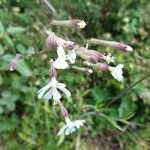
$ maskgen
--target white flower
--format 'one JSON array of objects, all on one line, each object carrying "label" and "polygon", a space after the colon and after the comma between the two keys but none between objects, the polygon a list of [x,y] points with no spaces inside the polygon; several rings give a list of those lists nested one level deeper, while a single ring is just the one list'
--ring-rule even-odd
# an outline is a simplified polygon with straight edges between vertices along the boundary
[{"label": "white flower", "polygon": [[85,123],[85,120],[77,120],[72,122],[69,118],[70,117],[66,117],[65,119],[66,123],[66,125],[62,128],[60,130],[57,135],[58,135],[58,136],[63,134],[64,133],[66,135],[72,134],[75,130],[81,128],[79,127],[83,126],[83,123]]},{"label": "white flower", "polygon": [[52,97],[54,100],[54,102],[58,102],[61,98],[61,94],[59,93],[57,89],[61,90],[67,97],[70,97],[71,95],[70,91],[65,88],[67,86],[63,83],[58,83],[58,82],[54,76],[49,83],[41,89],[38,91],[38,98],[41,99],[42,97],[46,100],[50,100]]},{"label": "white flower", "polygon": [[68,68],[68,63],[64,60],[66,59],[58,58],[54,61],[53,66],[55,67],[53,68],[60,69],[64,69]]},{"label": "white flower", "polygon": [[53,64],[54,68],[59,69],[65,69],[69,66],[67,62],[65,61],[68,60],[69,60],[71,64],[75,63],[76,55],[75,49],[71,50],[68,50],[68,54],[66,55],[64,50],[62,46],[60,44],[57,49],[57,53],[58,57],[57,58],[54,62]]},{"label": "white flower", "polygon": [[54,62],[53,64],[54,68],[59,69],[66,69],[68,67],[68,63],[66,61],[66,55],[64,50],[62,46],[60,44],[57,49],[57,53],[58,57]]},{"label": "white flower", "polygon": [[112,57],[110,52],[107,56],[103,56],[104,59],[108,64],[115,61],[113,60],[115,59],[113,56]]},{"label": "white flower", "polygon": [[67,56],[66,54],[66,59],[70,61],[71,64],[74,64],[76,59],[76,53],[74,49],[73,50],[69,50]]},{"label": "white flower", "polygon": [[122,76],[123,73],[122,68],[124,67],[123,64],[120,64],[115,67],[109,67],[109,69],[113,77],[119,81],[122,81],[123,79],[123,74]]}]

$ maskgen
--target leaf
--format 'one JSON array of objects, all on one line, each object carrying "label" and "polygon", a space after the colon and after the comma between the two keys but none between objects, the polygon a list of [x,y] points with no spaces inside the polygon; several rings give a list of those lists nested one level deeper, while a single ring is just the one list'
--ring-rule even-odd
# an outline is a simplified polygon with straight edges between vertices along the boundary
[{"label": "leaf", "polygon": [[142,92],[140,93],[139,94],[140,98],[143,100],[144,104],[150,105],[150,90],[147,88],[143,88]]},{"label": "leaf", "polygon": [[9,91],[3,91],[2,93],[2,97],[7,98],[5,97],[10,97],[11,96],[11,92]]},{"label": "leaf", "polygon": [[4,62],[0,63],[0,70],[9,70],[9,64],[7,62]]},{"label": "leaf", "polygon": [[3,112],[3,109],[0,105],[0,114],[4,113]]},{"label": "leaf", "polygon": [[7,54],[3,56],[2,59],[2,60],[6,62],[10,62],[14,57],[13,55]]},{"label": "leaf", "polygon": [[16,116],[12,115],[12,116],[8,118],[10,119],[3,118],[5,119],[0,120],[0,132],[9,131],[13,130],[17,125],[17,123],[18,121]]},{"label": "leaf", "polygon": [[2,21],[0,19],[0,32],[5,32],[5,31]]},{"label": "leaf", "polygon": [[93,99],[99,103],[101,103],[107,100],[108,98],[108,96],[105,90],[100,88],[99,86],[96,86],[91,90]]},{"label": "leaf", "polygon": [[65,138],[65,136],[63,135],[58,137],[60,138],[59,139],[57,143],[57,147],[58,147],[64,142]]},{"label": "leaf", "polygon": [[136,107],[135,103],[131,100],[127,98],[128,99],[124,99],[120,105],[120,107],[118,109],[119,113],[119,117],[122,119],[126,119],[129,118],[130,115],[133,114],[136,108]]},{"label": "leaf", "polygon": [[22,59],[17,62],[17,66],[16,70],[23,76],[28,77],[31,75],[31,71],[30,70],[23,59]]},{"label": "leaf", "polygon": [[0,85],[2,85],[3,81],[3,79],[1,75],[0,76]]},{"label": "leaf", "polygon": [[9,34],[15,34],[24,32],[26,29],[22,27],[18,27],[20,26],[16,27],[10,27],[6,29],[6,32]]},{"label": "leaf", "polygon": [[5,35],[5,40],[6,42],[10,48],[14,48],[14,44],[11,38],[7,35]]},{"label": "leaf", "polygon": [[18,52],[22,53],[20,54],[25,54],[27,51],[24,45],[20,44],[17,44],[16,48]]},{"label": "leaf", "polygon": [[115,118],[108,116],[105,115],[101,113],[100,115],[109,121],[113,126],[122,131],[124,131],[123,128],[122,128],[118,125],[116,120],[115,119]]},{"label": "leaf", "polygon": [[14,110],[16,105],[15,104],[16,101],[18,100],[19,96],[18,94],[12,93],[10,92],[12,91],[3,91],[2,94],[2,98],[0,100],[0,105],[2,106],[6,106],[9,111],[13,111]]},{"label": "leaf", "polygon": [[4,53],[4,48],[0,43],[0,55],[3,55]]},{"label": "leaf", "polygon": [[4,56],[0,57],[0,63],[1,61],[0,66],[0,70],[9,70],[9,66],[10,62],[13,58],[15,56],[11,55],[2,55]]}]

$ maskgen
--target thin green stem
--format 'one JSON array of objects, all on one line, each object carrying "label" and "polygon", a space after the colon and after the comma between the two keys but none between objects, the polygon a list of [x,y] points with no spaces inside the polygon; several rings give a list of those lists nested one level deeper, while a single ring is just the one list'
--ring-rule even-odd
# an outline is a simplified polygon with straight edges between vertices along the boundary
[{"label": "thin green stem", "polygon": [[118,95],[113,98],[112,99],[110,103],[109,102],[107,106],[111,105],[113,103],[117,100],[124,95],[131,89],[138,84],[150,76],[150,74],[147,74],[147,75],[143,77],[143,78],[139,80],[135,83],[131,85],[125,89],[121,91]]}]

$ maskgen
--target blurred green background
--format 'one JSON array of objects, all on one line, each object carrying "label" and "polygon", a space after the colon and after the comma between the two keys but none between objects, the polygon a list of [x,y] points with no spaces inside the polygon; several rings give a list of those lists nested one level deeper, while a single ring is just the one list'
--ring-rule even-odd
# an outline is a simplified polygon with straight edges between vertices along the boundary
[{"label": "blurred green background", "polygon": [[[150,64],[149,66],[150,56],[150,1],[146,0],[58,0],[51,0],[50,2],[56,10],[55,19],[68,19],[72,18],[83,19],[87,24],[86,28],[79,30],[62,27],[51,27],[50,23],[53,18],[52,12],[37,0],[0,0],[0,150],[55,150],[59,149],[64,150],[135,150],[148,150],[150,147],[150,86],[149,82]],[[86,125],[76,132],[69,136],[63,137],[57,137],[57,132],[62,125],[63,121],[59,114],[59,109],[50,102],[46,107],[43,101],[37,99],[37,91],[48,82],[49,78],[48,73],[49,66],[48,61],[52,56],[53,51],[46,51],[45,53],[39,54],[38,52],[46,48],[44,43],[45,37],[43,32],[44,26],[49,27],[56,33],[65,39],[69,39],[83,46],[86,44],[86,40],[92,37],[108,40],[118,41],[127,43],[133,47],[134,51],[129,53],[125,53],[105,47],[90,45],[90,49],[95,49],[105,53],[111,52],[116,58],[115,64],[123,63],[125,65],[124,72],[125,79],[123,83],[118,82],[109,74],[101,72],[95,72],[89,75],[76,71],[72,69],[58,72],[58,80],[65,83],[72,93],[72,97],[68,99],[64,98],[61,100],[68,110],[72,119],[76,119],[81,118],[86,120]],[[17,71],[11,73],[8,67],[10,62],[17,52],[24,55],[18,66]],[[79,58],[77,65],[82,63]]]}]

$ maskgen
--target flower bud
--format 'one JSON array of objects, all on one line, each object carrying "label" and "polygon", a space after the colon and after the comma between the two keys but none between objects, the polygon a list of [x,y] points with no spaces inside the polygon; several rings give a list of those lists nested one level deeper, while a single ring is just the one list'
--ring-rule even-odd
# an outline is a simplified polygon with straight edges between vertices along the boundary
[{"label": "flower bud", "polygon": [[130,46],[120,42],[110,41],[103,40],[97,39],[92,38],[91,40],[90,38],[90,42],[94,44],[97,44],[111,47],[112,48],[124,51],[133,51],[133,48]]},{"label": "flower bud", "polygon": [[72,66],[72,68],[78,71],[84,72],[87,73],[91,73],[89,74],[93,73],[93,70],[89,68],[81,67],[76,66]]},{"label": "flower bud", "polygon": [[75,48],[76,46],[74,42],[70,41],[65,41],[63,45],[64,47],[71,50]]},{"label": "flower bud", "polygon": [[70,20],[71,24],[73,27],[84,28],[86,25],[85,21],[76,19],[72,19],[74,20]]},{"label": "flower bud", "polygon": [[55,35],[56,34],[50,31],[46,30],[47,35],[48,33],[48,38],[46,40],[46,44],[48,48],[56,48],[63,43],[63,39],[59,38]]},{"label": "flower bud", "polygon": [[77,48],[79,49],[76,51],[78,56],[79,56],[89,62],[95,64],[96,63],[103,58],[103,55],[100,53],[94,50],[87,50],[83,47],[79,47],[81,48]]},{"label": "flower bud", "polygon": [[17,65],[17,61],[20,59],[21,55],[20,54],[16,54],[15,58],[12,60],[9,66],[9,70],[12,71],[16,70]]},{"label": "flower bud", "polygon": [[86,24],[83,20],[76,19],[73,19],[69,20],[54,20],[52,21],[52,25],[64,26],[68,27],[77,28],[83,28],[87,25]]},{"label": "flower bud", "polygon": [[92,66],[95,70],[102,71],[108,71],[110,66],[108,64],[102,63],[98,63],[94,64],[90,64],[90,66]]},{"label": "flower bud", "polygon": [[70,49],[74,49],[76,45],[75,44],[74,42],[70,41],[66,41],[63,39],[59,37],[54,33],[50,31],[46,30],[47,35],[48,33],[48,38],[46,40],[46,44],[48,48],[56,48],[60,45],[64,46],[62,47],[65,48]]},{"label": "flower bud", "polygon": [[49,63],[50,63],[50,70],[49,74],[50,78],[54,78],[55,77],[56,79],[57,74],[56,70],[53,66],[54,61],[51,59]]},{"label": "flower bud", "polygon": [[59,103],[58,103],[60,107],[62,116],[65,118],[68,117],[68,112],[61,102],[60,100]]}]

